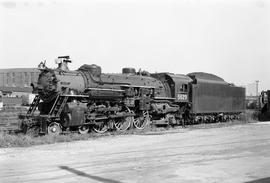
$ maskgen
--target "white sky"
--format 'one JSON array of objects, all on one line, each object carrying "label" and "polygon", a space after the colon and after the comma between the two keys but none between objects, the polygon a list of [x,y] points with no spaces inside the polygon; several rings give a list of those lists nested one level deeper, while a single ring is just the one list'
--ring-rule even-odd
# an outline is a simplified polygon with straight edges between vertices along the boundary
[{"label": "white sky", "polygon": [[258,0],[219,0],[205,1],[201,0],[137,1],[133,0],[125,1],[102,0],[98,1],[68,1],[60,0],[50,1],[38,0],[32,1],[26,0],[18,1],[0,0],[0,68],[27,67],[35,67],[43,60],[47,59],[47,65],[54,67],[54,59],[60,55],[70,55],[73,60],[70,69],[76,69],[81,65],[94,63],[101,66],[103,71],[108,73],[121,72],[121,68],[126,66],[144,69],[153,72],[168,72],[185,74],[196,71],[210,72],[223,78],[227,81],[239,84],[244,84],[260,80],[259,89],[270,89],[270,1]]}]

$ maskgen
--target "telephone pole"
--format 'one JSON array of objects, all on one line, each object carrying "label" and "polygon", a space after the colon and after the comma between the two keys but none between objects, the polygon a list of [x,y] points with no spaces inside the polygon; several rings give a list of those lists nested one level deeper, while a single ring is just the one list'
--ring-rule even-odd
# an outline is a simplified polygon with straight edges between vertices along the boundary
[{"label": "telephone pole", "polygon": [[259,80],[257,80],[255,81],[256,85],[256,96],[258,96],[258,90]]}]

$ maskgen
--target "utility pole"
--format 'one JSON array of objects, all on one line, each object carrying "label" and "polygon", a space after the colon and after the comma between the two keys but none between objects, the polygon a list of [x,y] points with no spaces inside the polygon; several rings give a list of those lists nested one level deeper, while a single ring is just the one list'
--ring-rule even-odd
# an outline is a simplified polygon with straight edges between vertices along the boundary
[{"label": "utility pole", "polygon": [[259,80],[257,80],[255,81],[256,85],[256,96],[258,96],[258,88]]}]

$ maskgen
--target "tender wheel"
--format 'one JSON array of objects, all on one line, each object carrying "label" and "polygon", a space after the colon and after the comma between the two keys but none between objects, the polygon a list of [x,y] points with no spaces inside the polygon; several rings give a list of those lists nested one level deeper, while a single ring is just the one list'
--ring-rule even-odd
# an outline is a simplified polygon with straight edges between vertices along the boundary
[{"label": "tender wheel", "polygon": [[48,126],[48,134],[51,135],[59,135],[62,131],[62,129],[59,123],[54,122],[52,123]]},{"label": "tender wheel", "polygon": [[80,134],[87,134],[89,131],[89,126],[83,125],[79,127],[78,130]]},{"label": "tender wheel", "polygon": [[124,117],[122,118],[116,118],[114,121],[114,127],[115,127],[117,131],[125,131],[130,127],[132,120],[133,122],[133,117]]},{"label": "tender wheel", "polygon": [[108,130],[108,126],[106,122],[96,122],[96,124],[92,127],[95,132],[100,133],[104,133]]},{"label": "tender wheel", "polygon": [[139,129],[140,130],[144,129],[149,123],[150,122],[150,118],[148,112],[149,111],[144,111],[142,114],[142,115],[135,117],[133,124],[134,124],[135,128]]}]

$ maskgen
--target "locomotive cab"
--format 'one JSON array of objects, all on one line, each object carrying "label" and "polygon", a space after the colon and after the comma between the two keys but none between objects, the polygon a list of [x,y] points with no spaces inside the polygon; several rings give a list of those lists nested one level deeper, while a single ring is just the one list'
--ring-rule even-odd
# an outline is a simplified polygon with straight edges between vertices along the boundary
[{"label": "locomotive cab", "polygon": [[188,84],[192,81],[188,76],[180,74],[162,73],[158,73],[156,74],[152,74],[151,76],[160,80],[161,80],[164,86],[166,92],[166,96],[168,96],[175,100],[175,102],[179,103],[183,102],[185,103],[189,101],[189,95],[188,97],[189,89]]}]

